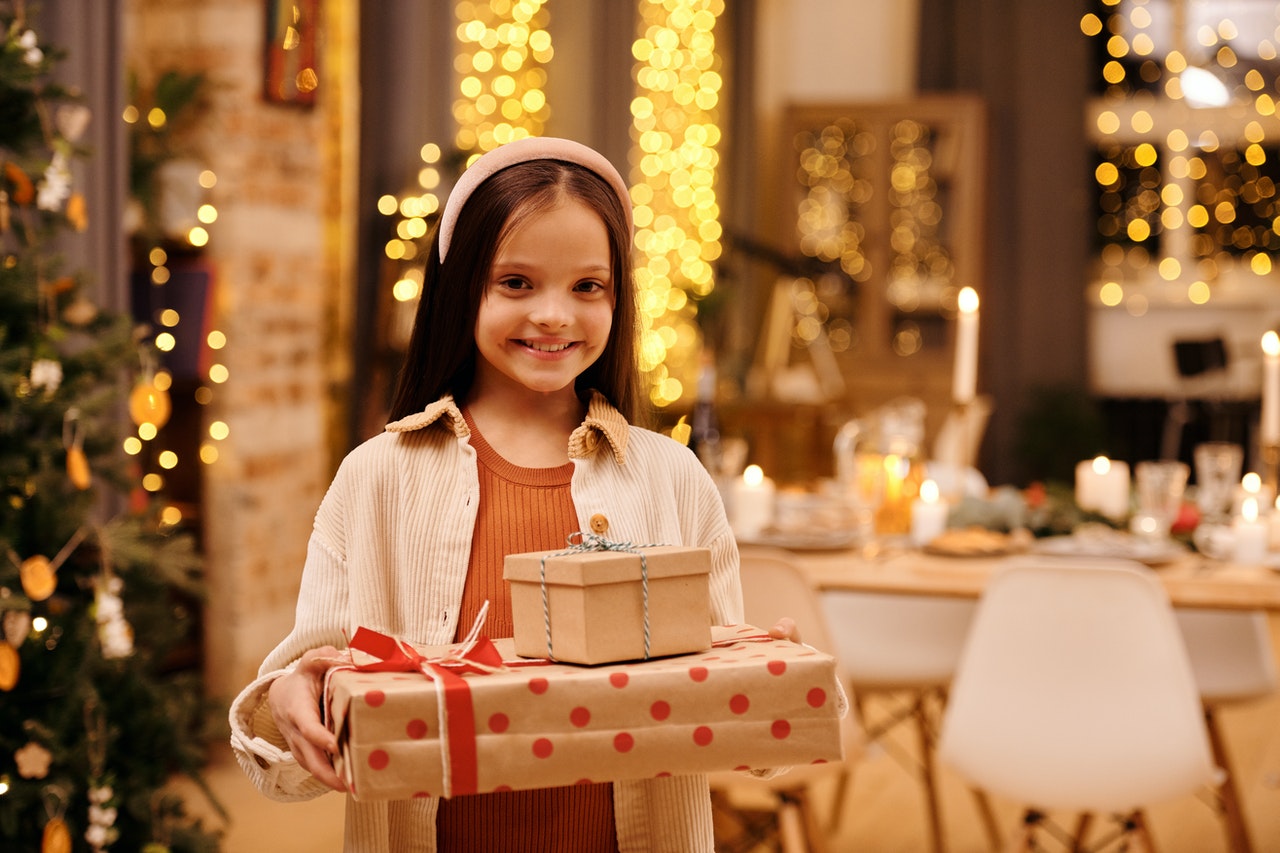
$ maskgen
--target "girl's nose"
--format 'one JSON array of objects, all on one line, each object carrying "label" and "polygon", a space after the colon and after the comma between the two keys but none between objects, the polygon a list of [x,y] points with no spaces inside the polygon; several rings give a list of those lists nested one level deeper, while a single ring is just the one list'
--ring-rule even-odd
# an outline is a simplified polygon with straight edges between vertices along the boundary
[{"label": "girl's nose", "polygon": [[540,326],[547,328],[558,328],[568,325],[572,319],[572,298],[567,294],[554,291],[547,291],[537,295],[533,301],[530,312],[530,319]]}]

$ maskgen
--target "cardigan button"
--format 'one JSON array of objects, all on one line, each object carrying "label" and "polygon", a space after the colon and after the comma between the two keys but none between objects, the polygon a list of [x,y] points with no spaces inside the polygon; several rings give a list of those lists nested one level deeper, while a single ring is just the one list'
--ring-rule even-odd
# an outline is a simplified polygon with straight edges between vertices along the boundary
[{"label": "cardigan button", "polygon": [[589,520],[589,525],[592,532],[598,535],[603,535],[608,531],[609,523],[605,515],[597,513],[591,516]]}]

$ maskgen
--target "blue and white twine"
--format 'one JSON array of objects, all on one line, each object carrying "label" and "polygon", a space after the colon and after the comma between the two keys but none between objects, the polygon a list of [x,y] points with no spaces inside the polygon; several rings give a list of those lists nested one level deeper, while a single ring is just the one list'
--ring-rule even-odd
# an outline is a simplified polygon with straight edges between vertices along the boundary
[{"label": "blue and white twine", "polygon": [[546,640],[548,659],[556,660],[553,652],[550,613],[546,577],[546,561],[552,558],[594,551],[617,551],[637,554],[640,558],[641,569],[643,618],[644,660],[649,660],[651,643],[647,559],[645,554],[639,549],[658,546],[652,544],[638,545],[628,542],[618,542],[594,533],[580,531],[570,534],[567,538],[569,546],[566,550],[544,555],[540,562],[540,578]]}]

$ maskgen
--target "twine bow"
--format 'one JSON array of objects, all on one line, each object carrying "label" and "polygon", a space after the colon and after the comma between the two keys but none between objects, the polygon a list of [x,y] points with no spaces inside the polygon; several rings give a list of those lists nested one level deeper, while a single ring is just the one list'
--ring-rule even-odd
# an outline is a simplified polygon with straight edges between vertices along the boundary
[{"label": "twine bow", "polygon": [[546,563],[548,559],[580,553],[599,551],[617,551],[636,554],[640,557],[642,590],[644,659],[650,659],[650,628],[647,559],[641,548],[658,547],[652,544],[640,545],[612,540],[593,532],[579,531],[570,534],[566,539],[570,547],[562,551],[545,555],[540,562],[540,578],[546,642],[549,659],[555,660],[552,644],[551,624],[546,576]]}]

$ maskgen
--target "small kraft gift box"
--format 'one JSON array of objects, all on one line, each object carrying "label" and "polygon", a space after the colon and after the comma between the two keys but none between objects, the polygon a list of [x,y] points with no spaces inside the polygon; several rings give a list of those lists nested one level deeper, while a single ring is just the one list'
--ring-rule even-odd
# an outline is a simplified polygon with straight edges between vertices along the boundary
[{"label": "small kraft gift box", "polygon": [[504,561],[504,577],[510,582],[515,650],[519,656],[590,665],[652,658],[703,651],[710,647],[710,598],[708,580],[711,567],[710,549],[672,546],[632,546],[586,532],[571,549],[508,555]]},{"label": "small kraft gift box", "polygon": [[800,644],[773,638],[756,626],[713,627],[713,647],[702,653],[590,667],[517,657],[509,639],[485,640],[452,647],[417,647],[362,628],[351,639],[353,665],[331,670],[326,685],[327,724],[339,739],[340,751],[335,764],[355,799],[366,801],[469,794],[746,769],[777,769],[843,759],[840,718],[846,709],[832,656]]}]

